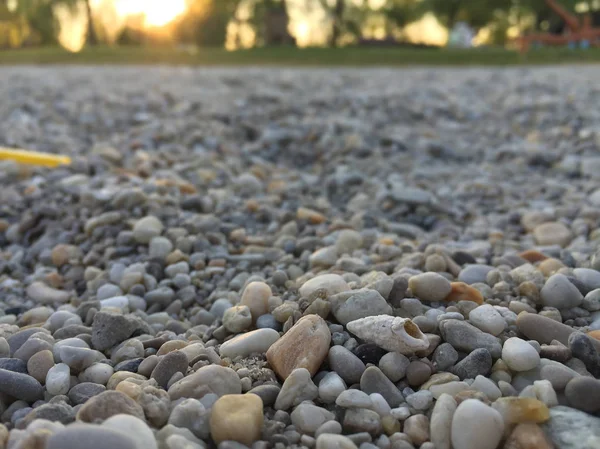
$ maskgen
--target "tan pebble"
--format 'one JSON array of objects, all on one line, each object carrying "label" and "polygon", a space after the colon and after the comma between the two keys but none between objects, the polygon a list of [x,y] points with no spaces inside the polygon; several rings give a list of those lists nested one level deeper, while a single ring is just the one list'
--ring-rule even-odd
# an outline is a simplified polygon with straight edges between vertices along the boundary
[{"label": "tan pebble", "polygon": [[498,411],[503,417],[506,424],[514,424],[527,422],[540,423],[546,422],[550,417],[550,413],[548,407],[542,402],[535,398],[523,397],[506,397],[497,399],[491,406]]},{"label": "tan pebble", "polygon": [[212,408],[210,420],[210,430],[213,440],[218,444],[224,441],[235,441],[250,446],[261,438],[262,428],[264,423],[263,406],[262,400],[258,395],[250,394],[233,394],[223,396],[216,401]]},{"label": "tan pebble", "polygon": [[77,413],[76,417],[78,421],[93,423],[98,421],[102,421],[114,415],[122,413],[132,415],[141,419],[145,420],[144,412],[141,406],[130,397],[118,391],[106,391],[91,398],[84,403]]},{"label": "tan pebble", "polygon": [[123,381],[128,379],[141,380],[148,380],[144,376],[135,373],[124,371],[118,371],[113,374],[108,381],[107,386],[106,384],[108,390],[112,390],[116,389],[117,385]]},{"label": "tan pebble", "polygon": [[541,301],[540,292],[537,286],[534,282],[526,281],[519,284],[518,291],[521,296],[524,296],[538,304]]},{"label": "tan pebble", "polygon": [[60,267],[67,264],[72,262],[76,262],[81,256],[81,250],[77,247],[73,245],[59,244],[52,249],[51,254],[51,258],[52,262],[56,267]]},{"label": "tan pebble", "polygon": [[448,302],[471,301],[479,304],[483,304],[483,296],[480,291],[473,287],[462,282],[451,282],[451,291],[449,295],[444,300]]},{"label": "tan pebble", "polygon": [[531,423],[524,423],[516,426],[509,437],[504,446],[504,449],[553,449],[553,445],[546,437],[543,431],[538,425]]},{"label": "tan pebble", "polygon": [[526,260],[531,263],[541,262],[542,261],[548,259],[548,257],[538,250],[530,249],[531,250],[527,250],[520,253],[519,256],[520,257]]},{"label": "tan pebble", "polygon": [[183,261],[189,261],[189,256],[184,253],[180,250],[179,249],[175,249],[174,251],[167,255],[166,260],[165,258],[166,265],[170,265]]},{"label": "tan pebble", "polygon": [[490,401],[488,397],[483,393],[479,391],[471,390],[464,390],[453,396],[457,404],[459,404],[464,401],[468,399],[475,399],[480,401],[486,404],[486,405],[490,405]]},{"label": "tan pebble", "polygon": [[156,355],[159,356],[164,355],[170,352],[186,347],[189,343],[187,341],[179,340],[170,340],[161,345],[160,349],[157,351]]},{"label": "tan pebble", "polygon": [[331,334],[326,322],[319,315],[307,315],[299,320],[287,333],[270,347],[266,354],[267,360],[273,369],[284,381],[295,368],[306,368],[313,375],[317,372],[328,352],[331,339]]},{"label": "tan pebble", "polygon": [[409,417],[404,423],[404,432],[410,437],[412,441],[417,447],[429,440],[429,420],[426,415],[418,414]]},{"label": "tan pebble", "polygon": [[142,391],[142,387],[132,382],[124,381],[117,384],[116,390],[122,393],[135,400],[141,395]]},{"label": "tan pebble", "polygon": [[439,385],[453,381],[459,381],[459,377],[451,373],[443,372],[437,373],[432,375],[425,383],[421,385],[420,390],[428,390],[431,386],[435,385]]},{"label": "tan pebble", "polygon": [[445,258],[439,254],[432,254],[426,257],[425,264],[425,271],[430,272],[445,272],[447,267]]},{"label": "tan pebble", "polygon": [[595,330],[587,333],[587,335],[593,338],[600,340],[600,330]]},{"label": "tan pebble", "polygon": [[300,207],[297,211],[297,218],[300,220],[305,220],[312,224],[320,224],[326,221],[326,217],[322,214],[314,210],[308,208]]},{"label": "tan pebble", "polygon": [[27,362],[27,369],[29,374],[44,385],[48,371],[54,366],[54,357],[52,351],[48,350],[44,350],[34,354]]},{"label": "tan pebble", "polygon": [[396,419],[391,416],[392,415],[387,415],[381,419],[382,428],[386,435],[390,436],[397,432],[400,432],[401,428],[400,422]]},{"label": "tan pebble", "polygon": [[246,202],[246,209],[250,212],[255,212],[259,210],[260,206],[260,204],[255,200],[251,199]]},{"label": "tan pebble", "polygon": [[560,269],[566,267],[560,260],[553,258],[548,258],[540,263],[537,268],[547,277],[551,276],[553,274]]},{"label": "tan pebble", "polygon": [[272,295],[271,289],[265,282],[250,282],[245,288],[242,294],[240,305],[245,305],[250,309],[253,321],[255,323],[257,318],[269,312],[269,299]]},{"label": "tan pebble", "polygon": [[536,226],[533,232],[534,238],[539,245],[550,245],[557,244],[563,247],[568,245],[571,242],[572,234],[569,228],[560,222],[548,222]]}]

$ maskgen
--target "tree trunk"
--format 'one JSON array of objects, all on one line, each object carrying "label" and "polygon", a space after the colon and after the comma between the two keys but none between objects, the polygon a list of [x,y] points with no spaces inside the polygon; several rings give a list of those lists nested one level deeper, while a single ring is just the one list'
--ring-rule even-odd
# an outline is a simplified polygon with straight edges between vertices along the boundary
[{"label": "tree trunk", "polygon": [[345,0],[336,0],[335,6],[332,12],[333,19],[332,28],[332,33],[330,37],[329,44],[330,47],[336,47],[338,44],[338,40],[341,34],[343,17],[345,6]]},{"label": "tree trunk", "polygon": [[98,40],[94,26],[94,22],[90,2],[90,0],[85,0],[86,12],[87,12],[88,26],[86,42],[89,46],[94,46],[98,44]]}]

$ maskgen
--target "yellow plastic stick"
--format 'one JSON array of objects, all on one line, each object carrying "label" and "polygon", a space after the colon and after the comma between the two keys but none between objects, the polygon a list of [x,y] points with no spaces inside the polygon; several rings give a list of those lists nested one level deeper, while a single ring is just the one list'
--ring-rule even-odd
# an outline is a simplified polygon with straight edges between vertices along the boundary
[{"label": "yellow plastic stick", "polygon": [[18,163],[24,164],[44,166],[47,167],[56,167],[60,165],[71,165],[71,158],[64,156],[46,153],[37,152],[20,149],[15,149],[0,147],[0,160],[12,160]]}]

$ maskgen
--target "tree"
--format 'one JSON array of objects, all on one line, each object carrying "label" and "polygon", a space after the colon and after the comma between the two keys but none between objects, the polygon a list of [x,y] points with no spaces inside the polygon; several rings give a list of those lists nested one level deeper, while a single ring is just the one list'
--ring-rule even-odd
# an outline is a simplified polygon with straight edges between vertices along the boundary
[{"label": "tree", "polygon": [[57,43],[58,36],[60,29],[60,24],[54,13],[54,6],[63,5],[73,9],[78,6],[78,0],[16,0],[16,7],[14,11],[17,16],[24,19],[33,35],[34,41],[43,45],[51,45]]},{"label": "tree", "polygon": [[177,39],[182,43],[193,44],[201,46],[224,46],[227,35],[227,28],[235,13],[240,3],[240,0],[187,0],[187,10],[173,25],[176,32]]},{"label": "tree", "polygon": [[479,29],[487,25],[494,20],[497,11],[505,9],[510,3],[505,0],[423,0],[419,6],[422,14],[429,12],[433,13],[441,24],[451,30],[457,22],[461,21],[465,22],[475,29]]},{"label": "tree", "polygon": [[97,45],[98,41],[96,31],[94,25],[94,21],[91,7],[90,0],[84,0],[86,9],[87,21],[87,27],[86,44],[93,46]]}]

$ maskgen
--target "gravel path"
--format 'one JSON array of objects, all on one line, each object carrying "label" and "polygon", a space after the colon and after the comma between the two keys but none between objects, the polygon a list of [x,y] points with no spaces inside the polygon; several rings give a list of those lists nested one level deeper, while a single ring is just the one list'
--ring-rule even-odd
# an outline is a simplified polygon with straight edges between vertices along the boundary
[{"label": "gravel path", "polygon": [[598,449],[600,441],[600,67],[524,68],[520,69],[346,69],[340,70],[149,68],[0,68],[0,146],[19,147],[70,155],[72,166],[50,170],[0,163],[0,448],[17,449],[245,449],[296,448],[321,449]]}]

